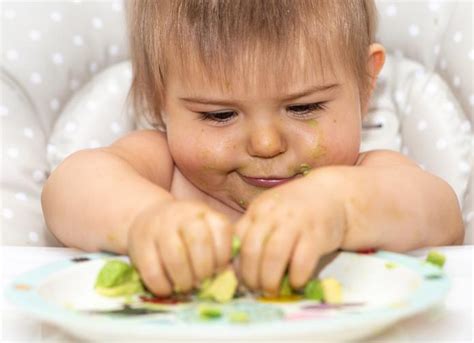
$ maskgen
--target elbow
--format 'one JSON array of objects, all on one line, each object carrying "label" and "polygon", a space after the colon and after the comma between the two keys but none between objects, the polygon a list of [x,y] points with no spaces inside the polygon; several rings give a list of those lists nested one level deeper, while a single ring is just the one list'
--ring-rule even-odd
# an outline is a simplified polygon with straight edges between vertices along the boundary
[{"label": "elbow", "polygon": [[59,213],[60,209],[56,208],[55,205],[56,201],[55,196],[55,186],[50,174],[50,176],[43,186],[40,199],[41,203],[41,207],[43,216],[46,226],[47,230],[62,244],[67,246],[67,245],[62,238],[61,232],[59,232],[59,226],[55,217],[55,212]]},{"label": "elbow", "polygon": [[456,194],[452,188],[449,184],[445,183],[447,190],[448,194],[446,197],[446,208],[450,210],[447,211],[448,216],[445,229],[448,233],[448,237],[445,242],[450,245],[462,245],[464,242],[465,230],[464,223],[462,217],[462,213],[460,205]]},{"label": "elbow", "polygon": [[465,231],[464,224],[461,217],[458,221],[460,222],[455,225],[454,224],[452,230],[451,243],[450,245],[463,245],[465,236]]},{"label": "elbow", "polygon": [[68,211],[68,198],[70,182],[72,178],[73,172],[77,165],[82,164],[82,156],[87,156],[88,150],[82,150],[74,153],[70,155],[55,169],[51,173],[43,186],[40,199],[43,216],[46,226],[50,233],[62,244],[68,246],[73,246],[70,241],[69,236],[65,230],[67,221]]}]

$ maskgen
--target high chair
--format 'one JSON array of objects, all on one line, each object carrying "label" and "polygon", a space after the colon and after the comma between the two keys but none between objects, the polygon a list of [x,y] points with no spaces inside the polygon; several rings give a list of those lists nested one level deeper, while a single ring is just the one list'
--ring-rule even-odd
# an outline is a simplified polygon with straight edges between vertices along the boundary
[{"label": "high chair", "polygon": [[[125,99],[132,78],[125,32],[124,2],[108,1],[72,1],[50,2],[2,1],[1,8],[2,43],[1,48],[0,112],[2,139],[1,213],[3,244],[50,246],[60,245],[46,229],[41,211],[40,196],[42,187],[50,172],[68,155],[80,149],[107,145],[127,132],[150,124],[134,121],[131,109],[125,106]],[[418,162],[422,167],[446,180],[454,189],[462,206],[466,229],[465,244],[473,244],[472,162],[474,141],[471,129],[474,104],[473,79],[474,56],[472,30],[473,3],[463,1],[425,1],[407,2],[378,0],[379,26],[378,40],[385,45],[389,54],[364,123],[362,150],[383,148],[400,151]]]}]

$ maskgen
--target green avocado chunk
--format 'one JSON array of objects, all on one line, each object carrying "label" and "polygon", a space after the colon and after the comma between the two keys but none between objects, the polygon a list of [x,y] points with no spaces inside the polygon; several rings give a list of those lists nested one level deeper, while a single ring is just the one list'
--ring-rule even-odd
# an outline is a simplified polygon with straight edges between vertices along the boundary
[{"label": "green avocado chunk", "polygon": [[111,297],[122,296],[127,296],[143,292],[144,289],[137,271],[134,267],[125,262],[118,260],[109,260],[101,269],[96,280],[95,288],[98,293],[102,295]]},{"label": "green avocado chunk", "polygon": [[286,274],[283,278],[281,283],[280,285],[279,296],[288,296],[293,295],[293,291],[290,284],[288,275]]},{"label": "green avocado chunk", "polygon": [[213,300],[220,303],[224,303],[230,301],[233,297],[236,291],[238,285],[238,281],[236,277],[235,273],[232,268],[229,268],[224,271],[218,274],[215,278],[211,279],[207,279],[201,284],[201,288],[198,294],[198,298],[202,300],[208,299],[209,300]]},{"label": "green avocado chunk", "polygon": [[221,317],[222,315],[222,311],[218,308],[214,306],[202,305],[199,308],[199,314],[202,319],[216,319]]},{"label": "green avocado chunk", "polygon": [[304,289],[304,298],[312,300],[316,300],[321,301],[324,299],[324,294],[322,286],[320,281],[316,279],[313,279],[307,283]]},{"label": "green avocado chunk", "polygon": [[441,268],[444,266],[446,259],[444,255],[443,254],[436,251],[430,251],[426,259],[426,261],[437,266]]},{"label": "green avocado chunk", "polygon": [[243,311],[233,311],[235,312],[231,312],[228,317],[230,322],[237,323],[246,323],[250,321],[249,314]]},{"label": "green avocado chunk", "polygon": [[239,254],[241,245],[241,241],[239,237],[234,235],[232,239],[232,258],[234,258]]}]

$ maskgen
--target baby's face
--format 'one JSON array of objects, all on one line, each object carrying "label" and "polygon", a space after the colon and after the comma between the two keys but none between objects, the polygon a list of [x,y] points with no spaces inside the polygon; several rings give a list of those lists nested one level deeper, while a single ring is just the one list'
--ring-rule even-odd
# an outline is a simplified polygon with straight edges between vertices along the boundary
[{"label": "baby's face", "polygon": [[359,91],[355,79],[340,71],[334,75],[326,75],[324,79],[316,77],[305,80],[291,80],[289,88],[259,83],[250,88],[243,83],[233,85],[233,92],[224,90],[218,85],[195,78],[189,84],[172,75],[168,77],[164,107],[169,148],[176,165],[184,176],[201,190],[231,207],[242,211],[251,200],[262,191],[303,175],[304,170],[329,165],[354,165],[359,154],[361,118]]}]

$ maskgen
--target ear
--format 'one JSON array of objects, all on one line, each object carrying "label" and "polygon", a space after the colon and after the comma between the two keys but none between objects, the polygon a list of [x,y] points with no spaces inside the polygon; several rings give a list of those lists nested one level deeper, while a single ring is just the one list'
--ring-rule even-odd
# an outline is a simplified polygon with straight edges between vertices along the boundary
[{"label": "ear", "polygon": [[368,63],[367,69],[369,73],[370,77],[370,87],[371,93],[375,86],[376,80],[384,64],[385,60],[385,50],[382,45],[377,43],[372,43],[369,48]]},{"label": "ear", "polygon": [[384,64],[385,60],[385,50],[382,44],[374,43],[369,46],[368,58],[367,63],[367,70],[369,74],[370,82],[369,88],[364,100],[363,105],[362,112],[364,116],[367,111],[371,96],[375,87],[377,78]]}]

